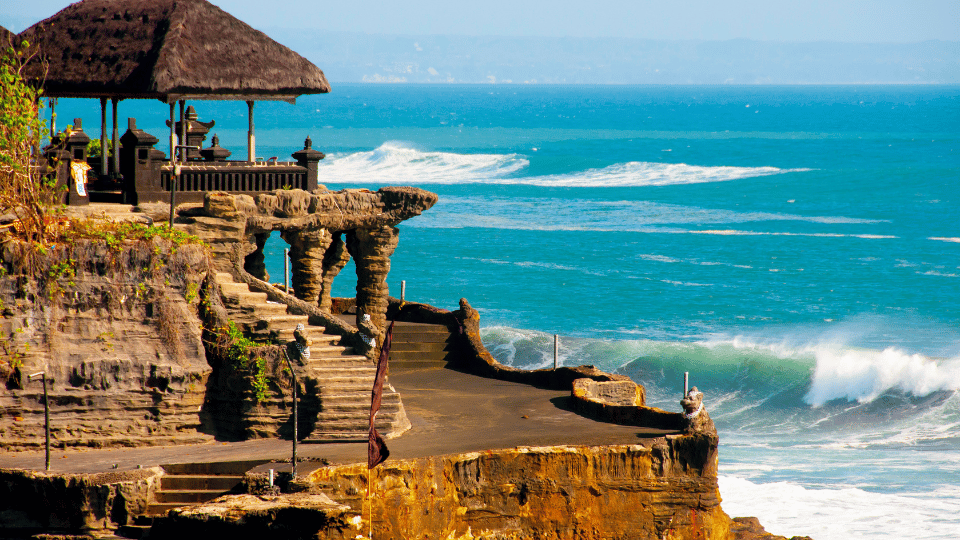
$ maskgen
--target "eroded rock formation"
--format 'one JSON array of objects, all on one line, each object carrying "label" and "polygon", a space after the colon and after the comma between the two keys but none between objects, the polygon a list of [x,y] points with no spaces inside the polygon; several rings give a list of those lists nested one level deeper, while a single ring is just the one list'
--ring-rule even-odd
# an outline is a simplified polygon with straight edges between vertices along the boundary
[{"label": "eroded rock formation", "polygon": [[216,270],[240,276],[241,270],[261,280],[267,279],[263,262],[263,242],[268,234],[277,230],[290,246],[292,288],[297,299],[330,310],[330,286],[351,256],[357,265],[357,311],[370,315],[374,326],[381,332],[385,329],[388,292],[386,279],[390,269],[390,258],[399,240],[397,224],[432,207],[438,195],[413,187],[386,187],[374,192],[361,189],[332,192],[322,187],[311,193],[300,190],[279,190],[254,197],[216,192],[208,193],[202,206],[182,206],[175,221],[177,227],[198,236],[211,246]]},{"label": "eroded rock formation", "polygon": [[0,500],[4,501],[0,517],[0,530],[12,536],[26,535],[38,531],[88,534],[115,529],[132,521],[135,516],[143,514],[149,503],[150,495],[158,486],[162,471],[157,467],[143,470],[90,474],[56,474],[19,470],[0,470]]},{"label": "eroded rock formation", "polygon": [[372,472],[371,502],[365,502],[367,469],[362,465],[322,468],[310,477],[317,490],[361,513],[363,504],[372,504],[374,538],[391,539],[426,538],[597,539],[646,539],[727,538],[730,521],[721,509],[716,480],[717,438],[702,436],[670,436],[656,440],[652,446],[554,447],[523,448],[388,462]]},{"label": "eroded rock formation", "polygon": [[28,381],[27,374],[45,371],[48,381],[52,446],[57,447],[84,446],[133,446],[201,442],[211,438],[200,431],[199,411],[210,369],[205,360],[200,324],[196,315],[197,287],[209,264],[201,245],[174,246],[158,239],[127,246],[110,246],[104,242],[76,242],[42,253],[13,240],[4,244],[0,258],[6,272],[0,283],[0,300],[3,306],[0,376],[7,386],[0,394],[0,447],[7,449],[37,449],[44,445],[43,387],[39,381]]}]

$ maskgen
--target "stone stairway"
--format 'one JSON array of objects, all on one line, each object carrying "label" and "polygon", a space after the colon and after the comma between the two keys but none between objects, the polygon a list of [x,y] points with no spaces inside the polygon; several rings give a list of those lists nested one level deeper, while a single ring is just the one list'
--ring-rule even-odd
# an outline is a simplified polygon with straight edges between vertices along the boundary
[{"label": "stone stairway", "polygon": [[401,322],[396,322],[394,327],[393,340],[390,355],[390,361],[391,369],[398,369],[428,367],[442,367],[446,365],[449,359],[450,341],[450,333],[444,325]]},{"label": "stone stairway", "polygon": [[207,502],[227,493],[234,491],[240,486],[247,471],[265,462],[264,460],[196,463],[162,465],[165,474],[161,477],[159,486],[143,515],[134,516],[132,522],[119,528],[116,538],[149,538],[154,517],[164,514],[171,509]]},{"label": "stone stairway", "polygon": [[[311,342],[310,357],[305,363],[303,374],[316,380],[320,393],[321,408],[314,431],[303,440],[307,442],[366,442],[368,436],[370,402],[376,367],[366,356],[353,354],[352,348],[339,345],[340,336],[324,333],[325,327],[310,325],[307,316],[287,314],[286,305],[268,301],[266,293],[250,291],[246,284],[234,282],[230,274],[218,273],[216,278],[220,286],[229,316],[251,339],[284,343],[291,341],[297,324],[302,324]],[[386,438],[397,436],[410,428],[399,394],[388,382],[384,389],[382,404],[376,423],[378,431]]]}]

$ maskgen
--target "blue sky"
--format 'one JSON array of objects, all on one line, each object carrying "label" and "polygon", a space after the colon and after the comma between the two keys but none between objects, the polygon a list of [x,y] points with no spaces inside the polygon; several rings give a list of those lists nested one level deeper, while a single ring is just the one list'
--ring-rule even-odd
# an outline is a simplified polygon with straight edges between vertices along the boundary
[{"label": "blue sky", "polygon": [[[407,0],[403,2],[360,0],[321,3],[314,0],[283,0],[267,3],[260,0],[213,0],[214,4],[259,29],[310,28],[322,31],[350,31],[377,34],[498,36],[617,37],[668,40],[694,39],[721,40],[741,38],[769,41],[915,42],[934,39],[960,42],[960,1],[954,0],[596,0],[488,0],[484,2],[465,2],[454,0]],[[0,0],[0,24],[17,32],[59,11],[71,3],[64,0]]]}]

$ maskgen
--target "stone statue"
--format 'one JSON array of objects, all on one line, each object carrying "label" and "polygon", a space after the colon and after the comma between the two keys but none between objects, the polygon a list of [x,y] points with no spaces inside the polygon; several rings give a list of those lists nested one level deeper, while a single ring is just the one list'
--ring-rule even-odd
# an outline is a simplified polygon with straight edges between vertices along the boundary
[{"label": "stone statue", "polygon": [[704,408],[703,401],[703,394],[694,385],[681,400],[680,404],[684,412],[684,432],[688,433],[699,432],[704,432],[716,434],[716,430],[711,418]]},{"label": "stone statue", "polygon": [[376,349],[377,345],[377,339],[380,335],[380,332],[376,325],[372,322],[370,314],[364,313],[358,307],[358,314],[360,314],[357,320],[357,325],[362,338],[372,349]]},{"label": "stone statue", "polygon": [[295,339],[294,344],[299,355],[300,364],[303,365],[310,357],[310,346],[312,342],[306,334],[304,325],[298,323],[294,333],[294,337]]}]

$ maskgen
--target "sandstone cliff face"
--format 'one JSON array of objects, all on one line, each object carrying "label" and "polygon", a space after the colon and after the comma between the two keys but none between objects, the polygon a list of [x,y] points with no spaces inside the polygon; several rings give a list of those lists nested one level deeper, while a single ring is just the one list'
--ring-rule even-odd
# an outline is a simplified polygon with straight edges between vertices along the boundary
[{"label": "sandstone cliff face", "polygon": [[372,511],[373,537],[388,539],[424,538],[431,539],[464,538],[543,539],[728,539],[731,521],[721,509],[716,480],[717,438],[708,436],[672,436],[656,440],[654,445],[523,448],[388,462],[370,473],[372,495],[367,499],[367,471],[364,465],[332,467],[316,470],[311,477],[314,488],[347,505],[367,523]]},{"label": "sandstone cliff face", "polygon": [[6,272],[0,280],[0,299],[2,303],[0,375],[6,384],[0,391],[0,449],[37,449],[44,445],[44,412],[42,383],[26,379],[29,374],[45,370],[49,381],[52,446],[131,446],[199,442],[210,438],[200,432],[199,412],[210,367],[206,364],[195,305],[197,286],[209,264],[200,245],[173,246],[160,240],[111,247],[105,242],[81,242],[57,247],[45,254],[25,251],[25,246],[11,242],[4,244],[0,260]]},{"label": "sandstone cliff face", "polygon": [[85,533],[114,529],[131,521],[134,516],[146,511],[151,492],[157,488],[162,471],[158,468],[134,471],[81,475],[66,475],[17,470],[0,470],[0,500],[4,501],[0,517],[0,530],[12,535],[43,531],[49,533],[62,532],[70,534]]}]

